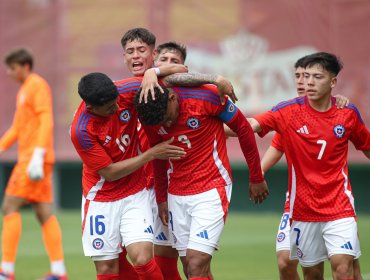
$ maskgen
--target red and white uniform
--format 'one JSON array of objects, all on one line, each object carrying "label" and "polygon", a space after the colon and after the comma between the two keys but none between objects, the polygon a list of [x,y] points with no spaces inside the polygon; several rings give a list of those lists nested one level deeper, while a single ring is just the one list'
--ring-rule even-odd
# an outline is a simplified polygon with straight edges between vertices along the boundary
[{"label": "red and white uniform", "polygon": [[[150,144],[146,134],[140,122],[138,122],[138,127],[137,127],[139,139],[140,147],[141,152],[144,152],[150,148]],[[146,185],[148,189],[151,189],[153,186],[154,188],[154,182],[153,169],[152,162],[148,162],[144,167],[144,169],[146,177]]]},{"label": "red and white uniform", "polygon": [[[174,137],[173,144],[184,148],[187,154],[183,158],[170,162],[168,193],[176,195],[191,195],[201,193],[213,188],[223,187],[231,183],[231,171],[226,148],[226,139],[223,128],[223,121],[236,131],[240,131],[243,135],[239,140],[248,163],[250,171],[250,181],[254,183],[263,181],[263,175],[257,167],[261,165],[257,161],[259,157],[257,148],[252,146],[249,141],[255,141],[249,125],[236,106],[229,101],[221,105],[216,86],[206,85],[198,88],[172,88],[178,95],[180,111],[176,124],[168,128],[159,125],[155,126],[143,126],[152,145]],[[163,170],[157,160],[154,165],[156,180],[160,180],[157,185],[162,186],[167,184],[167,174],[158,174],[157,169]]]},{"label": "red and white uniform", "polygon": [[246,119],[234,104],[229,101],[222,105],[217,92],[217,88],[211,85],[207,85],[197,88],[173,88],[178,97],[179,105],[179,116],[175,124],[170,127],[156,126],[143,126],[152,145],[174,137],[173,144],[184,148],[186,152],[186,156],[178,160],[170,161],[170,169],[167,173],[166,161],[155,161],[154,170],[156,194],[158,204],[167,200],[167,184],[169,196],[169,216],[174,246],[179,252],[180,256],[184,255],[187,248],[212,254],[217,245],[224,225],[231,193],[231,186],[232,182],[231,171],[226,149],[226,139],[223,127],[224,122],[237,133],[244,154],[249,166],[251,183],[255,183],[264,181],[260,166],[259,156],[252,129]]},{"label": "red and white uniform", "polygon": [[[132,78],[115,82],[119,93],[118,100],[119,109],[113,116],[105,118],[90,114],[86,109],[86,104],[82,101],[76,112],[71,127],[71,138],[74,145],[83,162],[83,174],[82,178],[83,196],[82,214],[83,244],[85,255],[90,256],[107,256],[118,257],[121,241],[125,246],[138,241],[152,241],[153,231],[151,226],[152,220],[148,194],[145,188],[146,184],[144,169],[142,168],[120,179],[109,182],[97,172],[113,163],[129,159],[138,155],[139,149],[139,142],[137,130],[138,117],[133,102],[134,96],[140,88],[141,78]],[[139,226],[129,220],[129,215],[134,216],[141,222]],[[136,206],[142,204],[140,207]]]},{"label": "red and white uniform", "polygon": [[[271,129],[280,133],[287,159],[289,170],[290,211],[292,220],[311,222],[322,222],[355,216],[353,195],[348,176],[347,156],[348,150],[348,141],[352,142],[358,150],[370,150],[370,135],[362,120],[357,108],[352,104],[343,109],[338,109],[333,105],[327,112],[319,112],[310,107],[306,97],[300,97],[278,104],[271,111],[256,117],[262,128],[260,136],[267,134]],[[335,100],[331,100],[334,105]]]},{"label": "red and white uniform", "polygon": [[144,172],[143,168],[141,168],[131,174],[113,182],[108,182],[98,174],[98,171],[106,167],[112,163],[117,162],[134,157],[138,155],[137,113],[134,108],[133,99],[141,83],[141,79],[135,78],[115,82],[119,93],[118,101],[119,109],[114,116],[106,118],[99,117],[89,113],[86,109],[86,105],[83,101],[78,108],[73,119],[71,129],[71,137],[74,145],[83,162],[83,174],[82,178],[83,194],[88,200],[101,201],[114,201],[126,197],[139,191],[145,187]]}]

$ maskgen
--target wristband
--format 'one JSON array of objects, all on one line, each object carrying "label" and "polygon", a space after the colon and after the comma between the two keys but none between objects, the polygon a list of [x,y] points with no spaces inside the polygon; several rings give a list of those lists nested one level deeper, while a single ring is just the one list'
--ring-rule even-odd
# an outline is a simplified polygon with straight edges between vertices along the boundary
[{"label": "wristband", "polygon": [[154,67],[156,68],[153,68],[157,76],[161,75],[160,74],[160,69],[158,67]]}]

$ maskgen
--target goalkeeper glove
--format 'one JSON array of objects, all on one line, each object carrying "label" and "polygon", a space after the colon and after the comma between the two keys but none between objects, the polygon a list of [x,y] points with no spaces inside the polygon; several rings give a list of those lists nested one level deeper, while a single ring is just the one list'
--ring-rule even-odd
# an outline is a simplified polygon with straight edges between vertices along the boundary
[{"label": "goalkeeper glove", "polygon": [[30,179],[35,181],[43,179],[44,175],[44,171],[43,169],[44,165],[44,161],[45,149],[43,148],[36,147],[34,150],[32,157],[28,165],[27,169],[27,173]]}]

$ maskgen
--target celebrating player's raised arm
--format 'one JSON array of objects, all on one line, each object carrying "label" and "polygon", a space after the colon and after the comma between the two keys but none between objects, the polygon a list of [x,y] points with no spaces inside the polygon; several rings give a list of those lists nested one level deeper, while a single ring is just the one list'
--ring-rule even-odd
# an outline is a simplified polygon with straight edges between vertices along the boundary
[{"label": "celebrating player's raised arm", "polygon": [[[171,63],[173,64],[163,64],[158,67],[155,68],[151,68],[145,71],[141,85],[142,90],[141,93],[140,100],[141,102],[143,98],[145,103],[146,101],[147,103],[147,97],[150,91],[152,93],[154,92],[154,87],[158,87],[163,93],[163,90],[158,81],[158,77],[163,77],[176,73],[185,73],[188,71],[187,66],[186,66],[182,64],[177,64]],[[153,94],[152,94],[152,98],[154,97]]]},{"label": "celebrating player's raised arm", "polygon": [[[206,84],[214,84],[218,89],[218,93],[221,98],[221,102],[224,103],[224,97],[229,96],[232,101],[236,102],[238,99],[235,94],[232,84],[228,80],[223,77],[219,75],[210,74],[192,73],[178,73],[167,76],[165,76],[162,80],[166,87],[173,87],[177,86],[182,87],[195,87],[200,86]],[[142,86],[142,90],[140,98],[140,102],[142,100],[146,101],[149,90],[152,94],[152,98],[154,98],[154,94],[152,90],[147,86],[145,80],[145,86],[146,87]]]},{"label": "celebrating player's raised arm", "polygon": [[236,102],[238,99],[235,94],[232,84],[226,79],[220,75],[211,74],[193,73],[179,73],[175,74],[165,77],[163,80],[167,87],[181,86],[186,87],[195,87],[200,86],[206,84],[214,84],[218,89],[218,93],[221,97],[222,104],[224,101],[224,97],[225,95],[229,96],[232,101]]}]

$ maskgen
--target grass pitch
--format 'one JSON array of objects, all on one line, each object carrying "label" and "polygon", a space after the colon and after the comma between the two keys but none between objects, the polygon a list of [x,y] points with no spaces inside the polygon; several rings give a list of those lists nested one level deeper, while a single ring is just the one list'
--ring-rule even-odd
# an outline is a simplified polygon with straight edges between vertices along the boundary
[{"label": "grass pitch", "polygon": [[[278,275],[275,256],[275,235],[280,218],[280,214],[254,214],[232,213],[228,217],[226,226],[220,244],[220,251],[215,254],[212,264],[212,270],[216,280],[273,280],[278,279]],[[31,211],[27,210],[22,213],[23,230],[21,242],[19,247],[16,268],[16,280],[30,280],[39,278],[49,270],[48,261],[41,237],[41,230]],[[92,261],[83,255],[81,242],[80,211],[64,211],[57,214],[62,227],[64,248],[69,279],[76,280],[95,279],[95,271]],[[360,262],[364,279],[370,279],[370,215],[359,215],[358,220],[362,252]],[[325,271],[326,278],[330,280],[330,268],[326,264]]]}]

